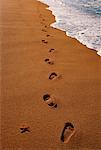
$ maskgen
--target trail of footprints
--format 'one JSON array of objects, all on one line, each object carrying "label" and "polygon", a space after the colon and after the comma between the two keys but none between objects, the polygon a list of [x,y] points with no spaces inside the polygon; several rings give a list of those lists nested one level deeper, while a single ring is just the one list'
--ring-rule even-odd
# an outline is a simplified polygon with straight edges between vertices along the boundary
[{"label": "trail of footprints", "polygon": [[[66,122],[64,125],[64,126],[61,133],[60,140],[64,143],[68,143],[71,138],[75,133],[75,129],[74,125],[70,122]],[[52,95],[49,94],[49,93],[45,93],[47,94],[43,95],[43,99],[44,101],[50,108],[57,109],[58,105],[56,101],[56,98]],[[55,72],[51,72],[48,77],[49,80],[59,79],[58,78],[62,76],[60,74]],[[30,132],[30,127],[26,124],[22,124],[20,128],[21,132],[21,133]],[[44,25],[44,29],[43,27],[42,32],[47,32],[47,25],[45,25],[45,20],[46,19],[42,19],[41,24],[42,24]],[[50,65],[54,65],[54,61],[48,58],[47,58],[43,60],[45,61],[45,62]],[[52,53],[56,50],[54,48],[50,48],[48,52],[51,53]],[[43,39],[40,41],[44,44],[48,44],[48,41]],[[51,35],[47,34],[46,33],[46,37],[48,37]]]},{"label": "trail of footprints", "polygon": [[[69,122],[65,123],[65,124],[61,134],[60,140],[65,143],[68,143],[71,138],[74,134],[75,133],[75,129],[72,123],[70,122]],[[43,95],[43,99],[48,106],[55,109],[59,106],[58,105],[54,96],[47,93],[48,94]],[[55,72],[51,72],[49,75],[48,79],[51,80],[58,79],[61,75],[60,74]],[[49,59],[50,58],[47,58],[44,60],[47,64],[54,65],[54,61]],[[56,50],[54,48],[50,48],[49,51],[49,53],[53,52]],[[42,29],[43,32],[47,32],[47,27],[45,24],[44,28],[45,26],[45,29]],[[45,44],[48,44],[48,41],[47,40],[43,40],[41,41]],[[46,37],[48,37],[51,35],[47,34]],[[45,20],[46,19],[42,20],[45,21]]]}]

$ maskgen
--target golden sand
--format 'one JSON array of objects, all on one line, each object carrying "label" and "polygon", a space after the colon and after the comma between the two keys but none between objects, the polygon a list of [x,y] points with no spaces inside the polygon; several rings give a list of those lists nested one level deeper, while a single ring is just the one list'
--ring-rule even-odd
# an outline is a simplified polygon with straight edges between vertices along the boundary
[{"label": "golden sand", "polygon": [[[100,129],[101,125],[100,121],[101,107],[101,59],[96,53],[96,52],[87,48],[74,39],[67,37],[64,32],[50,27],[50,25],[54,20],[54,16],[52,16],[51,12],[45,9],[47,6],[35,0],[0,0],[1,10],[0,26],[1,40],[1,47],[2,59],[1,63],[2,71],[2,81],[1,83],[2,87],[1,91],[2,97],[1,133],[2,145],[2,150],[67,150],[71,149],[82,150],[90,149],[97,150],[101,149],[101,134]],[[60,138],[62,130],[66,121],[72,122],[77,130],[76,133],[67,144],[61,142]],[[44,102],[43,97],[44,94],[50,94],[56,99],[57,105],[56,109],[51,108]],[[30,132],[21,133],[20,126],[22,124],[28,124]],[[54,80],[49,80],[49,75],[54,71],[62,77]],[[54,61],[53,65],[47,63],[44,59],[48,59]]]}]

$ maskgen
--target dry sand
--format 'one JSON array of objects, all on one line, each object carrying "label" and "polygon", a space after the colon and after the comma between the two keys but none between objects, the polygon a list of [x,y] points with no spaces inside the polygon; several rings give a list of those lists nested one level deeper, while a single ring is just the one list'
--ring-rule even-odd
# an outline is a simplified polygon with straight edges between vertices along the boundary
[{"label": "dry sand", "polygon": [[[95,54],[96,52],[87,48],[75,40],[66,36],[64,32],[53,28],[49,26],[54,20],[54,16],[52,16],[51,12],[45,9],[46,5],[40,3],[35,0],[0,0],[1,9],[0,28],[1,40],[2,66],[2,87],[1,91],[2,95],[2,106],[1,125],[2,150],[70,150],[68,149],[83,150],[90,149],[97,150],[101,150],[101,124],[100,120],[101,108],[101,58]],[[68,121],[72,122],[77,130],[76,134],[71,139],[68,144],[65,144],[60,141],[60,136],[65,122]],[[53,95],[57,101],[58,107],[55,109],[50,108],[43,100],[43,95],[47,93]],[[20,133],[20,127],[23,123],[27,123],[30,127],[30,132]],[[49,80],[48,77],[51,72],[55,72],[62,75],[61,77],[54,80]],[[44,59],[48,58],[54,61],[54,65],[47,64]],[[49,52],[50,48],[55,48],[54,52]],[[48,41],[45,44],[42,40]]]}]

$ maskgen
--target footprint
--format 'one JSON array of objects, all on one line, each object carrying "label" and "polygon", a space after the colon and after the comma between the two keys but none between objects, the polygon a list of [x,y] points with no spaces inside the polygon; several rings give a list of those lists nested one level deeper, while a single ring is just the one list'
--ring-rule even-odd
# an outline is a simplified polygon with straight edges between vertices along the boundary
[{"label": "footprint", "polygon": [[50,61],[50,59],[45,59],[44,61],[51,65],[55,64],[54,63],[54,61]]},{"label": "footprint", "polygon": [[42,14],[39,14],[39,17],[42,18]]},{"label": "footprint", "polygon": [[52,48],[48,51],[51,52],[55,50],[56,49]]},{"label": "footprint", "polygon": [[54,97],[49,95],[50,94],[45,94],[43,97],[43,99],[46,103],[47,104],[52,108],[57,108],[57,103],[56,105],[55,98]]},{"label": "footprint", "polygon": [[48,42],[49,41],[43,40],[42,41],[43,43],[47,44]]},{"label": "footprint", "polygon": [[48,64],[53,65],[54,63],[54,61],[49,61]]},{"label": "footprint", "polygon": [[47,34],[46,37],[49,37],[51,35]]},{"label": "footprint", "polygon": [[43,29],[42,30],[43,32],[47,32],[47,30]]},{"label": "footprint", "polygon": [[61,134],[61,138],[60,138],[62,142],[67,143],[68,143],[71,138],[74,134],[75,133],[75,129],[72,123],[70,122],[69,122],[65,123],[65,124]]},{"label": "footprint", "polygon": [[48,62],[49,60],[50,59],[45,59],[45,62]]},{"label": "footprint", "polygon": [[57,73],[53,72],[49,75],[49,79],[52,80],[57,79],[55,78],[60,78],[61,77],[60,73],[59,76]]},{"label": "footprint", "polygon": [[40,23],[43,25],[45,25],[44,22],[41,21]]}]

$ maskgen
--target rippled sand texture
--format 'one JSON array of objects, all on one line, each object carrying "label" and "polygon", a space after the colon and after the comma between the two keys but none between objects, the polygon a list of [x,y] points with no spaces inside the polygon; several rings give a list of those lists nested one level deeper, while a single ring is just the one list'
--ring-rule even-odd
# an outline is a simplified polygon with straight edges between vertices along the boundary
[{"label": "rippled sand texture", "polygon": [[[101,138],[100,126],[101,128],[100,120],[101,108],[100,110],[101,102],[101,60],[96,52],[88,49],[75,40],[66,36],[64,32],[52,28],[48,25],[53,22],[54,18],[49,10],[44,10],[46,6],[34,0],[0,0],[1,12],[0,22],[1,44],[1,58],[2,80],[1,85],[2,87],[1,92],[2,96],[1,119],[1,128],[2,150],[52,150],[85,149],[101,149]],[[73,123],[76,130],[75,134],[68,143],[63,143],[60,139],[64,124],[64,123],[69,121]],[[58,106],[53,108],[42,99],[45,94],[49,94],[52,102]],[[52,64],[48,62],[55,62]],[[52,73],[51,79],[49,78]]]}]

